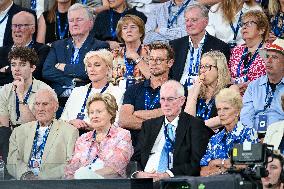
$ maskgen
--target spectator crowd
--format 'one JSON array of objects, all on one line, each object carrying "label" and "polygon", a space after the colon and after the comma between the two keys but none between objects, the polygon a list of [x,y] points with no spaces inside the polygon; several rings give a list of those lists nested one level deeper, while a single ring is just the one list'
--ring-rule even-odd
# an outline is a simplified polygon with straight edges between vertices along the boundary
[{"label": "spectator crowd", "polygon": [[[267,169],[269,176],[262,178],[263,188],[283,188],[283,181],[284,169],[283,165],[284,143],[284,0],[169,0],[158,3],[142,1],[142,6],[137,7],[132,1],[122,0],[1,0],[0,5],[0,155],[7,165],[7,174],[17,179],[72,179],[117,178],[133,177],[138,178],[151,178],[155,181],[178,176],[208,176],[222,174],[233,166],[230,159],[233,145],[247,142],[273,145],[273,153],[269,158]],[[131,165],[136,167],[128,176],[126,168]],[[235,168],[244,170],[245,166],[240,165]]]}]

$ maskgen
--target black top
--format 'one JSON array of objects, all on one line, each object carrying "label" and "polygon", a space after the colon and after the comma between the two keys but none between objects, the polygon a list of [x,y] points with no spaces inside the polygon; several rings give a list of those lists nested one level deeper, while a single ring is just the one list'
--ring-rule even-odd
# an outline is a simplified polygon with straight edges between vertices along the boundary
[{"label": "black top", "polygon": [[[134,109],[134,111],[143,110],[145,110],[145,94],[146,90],[148,90],[150,95],[149,94],[151,103],[153,100],[160,91],[160,87],[153,89],[150,85],[150,80],[146,80],[144,81],[136,84],[128,88],[125,93],[124,96],[123,104],[129,104],[133,105]],[[132,143],[134,147],[136,146],[139,132],[139,130],[132,130],[130,129],[132,141]],[[159,102],[157,102],[154,107],[154,109],[160,108],[161,107]]]},{"label": "black top", "polygon": [[98,14],[95,20],[94,25],[94,30],[95,36],[97,39],[105,41],[105,40],[118,41],[117,37],[116,36],[113,40],[111,33],[111,11],[113,11],[113,24],[112,28],[116,31],[116,27],[119,20],[123,15],[130,14],[140,17],[146,24],[147,18],[142,12],[136,10],[136,7],[135,7],[128,10],[123,13],[119,13],[113,10],[106,10]]},{"label": "black top", "polygon": [[[43,12],[43,16],[46,24],[46,26],[45,43],[51,43],[55,41],[60,39],[59,37],[58,28],[56,22],[57,18],[55,16],[55,21],[53,22],[49,22],[48,19],[48,11],[44,11],[46,12]],[[68,23],[67,15],[67,11],[66,13],[59,13],[60,21],[61,31],[63,31],[65,27],[65,23]],[[69,33],[69,29],[67,26],[67,32],[65,34],[63,39],[68,38],[70,34]]]}]

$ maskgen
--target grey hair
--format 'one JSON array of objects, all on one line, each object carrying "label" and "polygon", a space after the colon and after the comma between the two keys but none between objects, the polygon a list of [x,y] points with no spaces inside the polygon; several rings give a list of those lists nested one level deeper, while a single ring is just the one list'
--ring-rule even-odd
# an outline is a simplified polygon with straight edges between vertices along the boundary
[{"label": "grey hair", "polygon": [[94,17],[92,12],[90,8],[87,6],[80,3],[76,3],[71,6],[70,7],[68,10],[68,18],[70,13],[70,12],[76,10],[80,9],[84,9],[86,12],[87,16],[89,19],[90,20],[93,22],[94,21]]},{"label": "grey hair", "polygon": [[47,92],[49,95],[50,93],[50,95],[57,104],[59,103],[57,95],[53,89],[49,88],[44,88],[37,90],[37,91],[35,95],[36,98],[40,92]]},{"label": "grey hair", "polygon": [[161,87],[160,91],[165,90],[165,88],[169,87],[171,90],[175,90],[175,92],[178,97],[183,96],[184,96],[184,89],[183,85],[179,84],[181,83],[175,80],[169,80],[165,82]]},{"label": "grey hair", "polygon": [[195,3],[193,4],[188,6],[186,10],[185,9],[185,14],[189,11],[195,8],[201,9],[200,10],[201,14],[203,17],[208,19],[209,9],[205,6],[199,3]]}]

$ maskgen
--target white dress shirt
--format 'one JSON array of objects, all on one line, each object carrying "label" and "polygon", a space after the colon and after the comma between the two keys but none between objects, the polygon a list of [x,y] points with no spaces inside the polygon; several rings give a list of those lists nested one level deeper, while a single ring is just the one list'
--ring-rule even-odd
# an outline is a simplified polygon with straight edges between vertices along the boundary
[{"label": "white dress shirt", "polygon": [[[0,47],[4,46],[3,45],[3,43],[6,27],[9,15],[3,20],[3,21],[0,25]],[[13,5],[13,1],[10,6],[5,10],[0,13],[0,20],[2,20],[6,15],[12,6]]]},{"label": "white dress shirt", "polygon": [[[165,118],[164,123],[161,128],[159,133],[156,139],[150,154],[146,165],[144,171],[147,172],[156,172],[158,169],[159,164],[161,156],[162,151],[166,141],[165,140],[164,130],[166,125],[169,123],[170,123],[173,125],[173,129],[174,135],[175,137],[177,125],[178,127],[179,116],[177,116],[172,122],[169,122],[165,116]],[[165,171],[172,177],[174,176],[173,173],[169,170]]]}]

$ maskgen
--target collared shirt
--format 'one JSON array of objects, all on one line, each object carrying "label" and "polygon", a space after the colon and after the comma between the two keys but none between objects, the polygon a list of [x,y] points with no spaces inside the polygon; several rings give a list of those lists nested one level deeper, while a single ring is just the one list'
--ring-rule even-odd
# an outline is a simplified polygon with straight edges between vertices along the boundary
[{"label": "collared shirt", "polygon": [[[65,178],[73,178],[75,171],[81,167],[87,166],[87,165],[91,164],[94,159],[98,155],[100,159],[104,162],[104,166],[110,168],[119,174],[120,176],[125,177],[127,164],[128,164],[133,153],[133,148],[131,144],[131,139],[129,131],[121,128],[112,126],[109,132],[106,137],[102,140],[100,144],[95,141],[93,137],[93,131],[91,131],[82,135],[77,139],[74,150],[72,158],[69,162],[65,169]],[[89,152],[90,147],[91,148],[90,155]]]},{"label": "collared shirt", "polygon": [[[162,3],[162,4],[154,10],[148,18],[147,22],[145,26],[145,37],[144,42],[145,44],[149,44],[155,41],[168,41],[183,37],[187,35],[185,24],[184,11],[178,16],[176,21],[174,23],[172,28],[167,28],[168,18],[172,15],[169,15],[169,13],[168,8],[173,0],[172,0]],[[176,5],[172,7],[172,12],[176,12],[178,11],[180,7]],[[187,7],[195,2],[195,0],[191,0],[187,6]],[[155,32],[155,28],[159,28],[159,32]]]},{"label": "collared shirt", "polygon": [[[87,85],[74,88],[68,100],[65,105],[65,107],[60,119],[68,122],[69,121],[77,118],[77,114],[81,111],[82,106],[85,100],[88,89],[91,84],[87,84]],[[105,89],[104,93],[108,93],[113,95],[116,99],[116,101],[119,107],[122,103],[123,93],[124,92],[118,88],[120,87],[114,86],[110,83],[106,90]],[[102,89],[98,89],[92,88],[89,97],[93,96],[96,93],[100,93]],[[89,124],[90,120],[87,113],[87,108],[85,106],[84,115],[85,113],[84,121],[88,122]],[[118,115],[117,118],[118,120]]]},{"label": "collared shirt", "polygon": [[234,144],[239,144],[244,142],[245,141],[251,142],[253,143],[257,143],[257,135],[254,129],[252,128],[245,127],[241,122],[238,122],[237,124],[231,132],[226,132],[226,131],[225,127],[221,132],[212,136],[209,141],[205,155],[201,158],[200,165],[203,166],[208,166],[208,165],[211,160],[220,159],[225,159],[229,158],[229,153],[231,149],[232,149]]},{"label": "collared shirt", "polygon": [[[251,82],[248,86],[243,97],[243,107],[241,111],[240,118],[241,122],[245,125],[249,127],[253,127],[256,131],[258,130],[259,116],[263,114],[263,112],[258,112],[262,110],[263,110],[264,107],[266,103],[266,89],[268,81],[268,79],[267,75],[265,75]],[[268,118],[267,122],[268,121],[267,125],[269,125],[275,122],[277,122],[281,120],[284,120],[284,113],[282,109],[281,102],[281,97],[284,93],[284,77],[276,87],[274,94],[270,107],[268,107],[264,113]]]},{"label": "collared shirt", "polygon": [[[194,49],[194,53],[193,55],[194,59],[192,63],[194,67],[197,61],[197,58],[199,50],[200,49],[202,51],[202,47],[204,43],[205,37],[207,35],[204,35],[200,42],[199,41],[198,48],[194,48],[194,47],[193,44],[192,40],[191,39],[189,35],[189,44],[190,48],[188,48],[188,51],[186,60],[184,70],[181,78],[180,83],[184,85],[186,81],[188,78],[190,64],[188,63],[190,63],[191,55],[191,47],[192,49],[193,47]],[[201,51],[200,53],[198,62],[200,63],[201,57],[202,52]]]},{"label": "collared shirt", "polygon": [[[232,41],[234,37],[234,33],[230,25],[224,18],[222,9],[219,7],[221,3],[219,3],[214,5],[210,8],[209,15],[209,22],[207,28],[206,26],[206,31],[211,35],[216,37],[221,40],[227,43]],[[262,9],[259,5],[251,6],[251,7],[244,3],[242,8],[235,16],[235,17],[233,25],[235,29],[240,16],[242,10],[243,14],[251,10],[262,10]],[[237,34],[236,41],[237,45],[241,44],[245,43],[244,42],[241,35],[241,29],[240,27]]]},{"label": "collared shirt", "polygon": [[[4,46],[3,45],[4,37],[7,23],[8,19],[9,16],[7,16],[4,21],[0,24],[0,47]],[[13,1],[10,6],[5,10],[0,13],[0,20],[4,19],[4,18],[12,6],[13,5]]]},{"label": "collared shirt", "polygon": [[[11,83],[4,85],[0,90],[0,116],[8,116],[12,125],[22,124],[21,116],[18,121],[16,121],[17,117],[16,110],[16,96],[14,90],[13,84]],[[40,89],[51,89],[48,85],[41,81],[34,79],[33,80],[32,90],[31,92],[27,102],[28,105],[30,110],[33,110],[33,105],[35,98],[35,93]]]},{"label": "collared shirt", "polygon": [[179,116],[177,116],[172,122],[169,122],[165,116],[165,118],[164,123],[161,128],[159,133],[152,148],[150,155],[144,170],[146,172],[150,172],[157,171],[158,169],[159,163],[161,156],[162,151],[166,141],[165,138],[164,130],[166,125],[169,123],[171,123],[173,126],[174,136],[175,136],[177,125],[178,127]]}]

